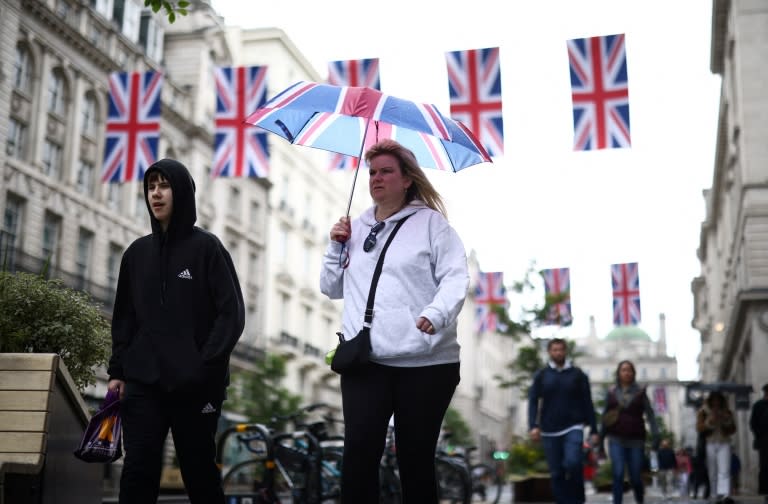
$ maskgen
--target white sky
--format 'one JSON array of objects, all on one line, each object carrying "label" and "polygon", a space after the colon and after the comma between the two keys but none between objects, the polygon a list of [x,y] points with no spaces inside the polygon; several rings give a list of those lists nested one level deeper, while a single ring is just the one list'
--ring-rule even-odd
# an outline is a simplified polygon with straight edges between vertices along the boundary
[{"label": "white sky", "polygon": [[[669,354],[677,356],[680,379],[696,379],[700,335],[690,327],[694,309],[690,283],[700,270],[696,253],[701,223],[705,217],[702,190],[711,186],[719,98],[720,78],[710,73],[711,2],[703,0],[554,0],[524,1],[392,0],[374,3],[362,0],[248,0],[213,0],[213,5],[229,24],[245,27],[281,27],[322,76],[326,76],[328,61],[379,57],[382,91],[403,98],[436,104],[445,115],[450,111],[444,53],[448,51],[499,46],[501,53],[504,117],[505,155],[457,173],[427,173],[448,204],[449,218],[469,249],[475,249],[482,271],[505,271],[505,284],[520,279],[533,259],[537,268],[570,267],[573,327],[559,331],[558,335],[576,339],[587,335],[590,315],[594,315],[600,338],[612,329],[611,263],[639,262],[643,328],[654,339],[658,338],[659,314],[665,312]],[[566,39],[626,33],[632,139],[632,149],[572,152],[572,115]],[[546,328],[536,335],[553,335],[555,328]],[[533,302],[544,302],[542,288]],[[357,192],[365,191],[360,179]]]}]

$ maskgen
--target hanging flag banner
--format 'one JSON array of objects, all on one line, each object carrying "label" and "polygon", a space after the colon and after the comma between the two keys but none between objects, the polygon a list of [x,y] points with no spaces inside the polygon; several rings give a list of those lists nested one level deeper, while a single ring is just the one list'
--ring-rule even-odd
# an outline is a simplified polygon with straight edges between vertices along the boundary
[{"label": "hanging flag banner", "polygon": [[486,151],[492,156],[501,156],[504,150],[502,107],[502,92],[500,62],[500,51],[498,47],[490,48],[456,51],[446,53],[451,117],[466,125],[479,139]]},{"label": "hanging flag banner", "polygon": [[545,323],[551,325],[568,326],[572,324],[570,289],[570,281],[569,268],[542,269],[541,274],[544,280],[545,286],[545,303],[551,306],[546,317]]},{"label": "hanging flag banner", "polygon": [[111,74],[109,78],[108,108],[107,112],[104,159],[101,180],[106,183],[118,183],[143,180],[144,172],[157,160],[161,112],[161,94],[163,75],[158,72],[117,72]]},{"label": "hanging flag banner", "polygon": [[615,148],[627,148],[631,146],[627,63],[624,34],[568,40],[567,44],[572,92],[574,135],[573,150],[578,151]]},{"label": "hanging flag banner", "polygon": [[[343,86],[362,86],[380,90],[379,58],[371,58],[369,59],[347,60],[332,61],[328,65],[328,83],[332,85]],[[329,168],[331,170],[354,170],[357,166],[357,158],[337,153],[331,153]],[[368,145],[365,148],[367,151]]]},{"label": "hanging flag banner", "polygon": [[666,391],[665,387],[656,387],[653,394],[654,400],[654,409],[657,414],[663,414],[667,412],[668,408],[667,402]]},{"label": "hanging flag banner", "polygon": [[478,272],[474,301],[476,305],[476,330],[481,333],[484,332],[495,332],[499,327],[498,315],[493,308],[499,306],[506,307],[508,303],[506,296],[506,290],[503,283],[503,272]]},{"label": "hanging flag banner", "polygon": [[215,69],[216,101],[214,148],[214,158],[211,177],[266,177],[269,172],[269,158],[267,133],[254,126],[244,122],[246,117],[266,102],[266,66],[252,66],[248,67],[221,67]]},{"label": "hanging flag banner", "polygon": [[612,264],[611,269],[613,296],[613,321],[615,326],[626,325],[637,325],[641,320],[640,301],[639,276],[638,263],[626,263],[622,264]]}]

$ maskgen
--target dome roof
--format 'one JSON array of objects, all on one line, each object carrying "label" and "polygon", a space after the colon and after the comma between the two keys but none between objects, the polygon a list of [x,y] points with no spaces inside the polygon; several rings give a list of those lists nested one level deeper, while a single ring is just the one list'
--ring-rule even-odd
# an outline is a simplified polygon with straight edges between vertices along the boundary
[{"label": "dome roof", "polygon": [[652,341],[649,335],[643,330],[636,326],[617,326],[606,335],[604,339],[607,341],[645,341],[649,342]]}]

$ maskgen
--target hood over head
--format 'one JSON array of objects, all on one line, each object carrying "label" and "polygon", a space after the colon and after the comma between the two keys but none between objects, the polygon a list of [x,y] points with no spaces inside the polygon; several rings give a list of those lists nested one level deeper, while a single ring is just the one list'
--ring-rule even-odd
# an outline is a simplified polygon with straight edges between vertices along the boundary
[{"label": "hood over head", "polygon": [[172,159],[166,158],[153,163],[144,174],[143,184],[145,201],[150,217],[153,233],[162,233],[162,226],[152,212],[148,196],[148,182],[151,174],[156,171],[160,172],[171,184],[173,199],[173,208],[170,222],[167,231],[169,236],[182,235],[192,230],[196,220],[195,189],[195,184],[189,171],[181,162]]}]

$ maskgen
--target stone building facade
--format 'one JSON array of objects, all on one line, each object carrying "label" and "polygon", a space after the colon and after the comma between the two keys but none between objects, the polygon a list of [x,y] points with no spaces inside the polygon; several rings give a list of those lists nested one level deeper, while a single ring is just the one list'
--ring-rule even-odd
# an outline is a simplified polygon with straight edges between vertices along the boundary
[{"label": "stone building facade", "polygon": [[[722,77],[719,120],[712,186],[704,192],[706,214],[701,230],[698,252],[702,273],[692,281],[695,314],[692,324],[701,334],[702,349],[699,360],[702,381],[720,381],[751,385],[757,392],[751,399],[758,400],[760,388],[768,381],[768,288],[768,141],[768,94],[764,91],[768,72],[764,63],[768,60],[768,4],[759,0],[713,0],[711,58],[711,71]],[[752,437],[748,427],[748,411],[739,411],[739,429],[735,437],[735,449],[741,458],[743,467],[742,484],[745,491],[754,491],[757,472],[757,454],[751,447]]]}]

